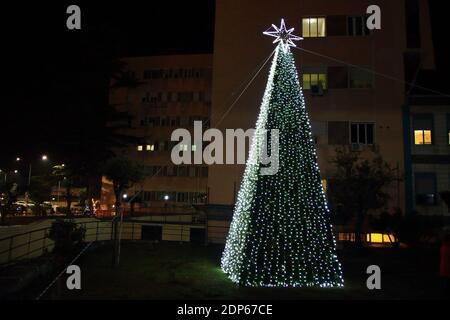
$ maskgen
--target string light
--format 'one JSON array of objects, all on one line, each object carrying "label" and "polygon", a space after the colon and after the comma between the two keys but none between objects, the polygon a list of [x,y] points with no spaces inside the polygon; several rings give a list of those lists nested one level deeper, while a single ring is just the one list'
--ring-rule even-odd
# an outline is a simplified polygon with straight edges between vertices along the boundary
[{"label": "string light", "polygon": [[[341,267],[336,254],[336,243],[330,222],[330,214],[322,184],[310,123],[290,46],[280,40],[273,59],[256,126],[255,136],[251,146],[234,213],[221,262],[221,268],[233,282],[246,286],[267,287],[340,287],[344,285]],[[261,164],[257,160],[264,143],[264,134],[271,129],[278,129],[280,134],[279,145],[279,169],[276,175],[260,175]],[[268,147],[270,153],[270,143]]]}]

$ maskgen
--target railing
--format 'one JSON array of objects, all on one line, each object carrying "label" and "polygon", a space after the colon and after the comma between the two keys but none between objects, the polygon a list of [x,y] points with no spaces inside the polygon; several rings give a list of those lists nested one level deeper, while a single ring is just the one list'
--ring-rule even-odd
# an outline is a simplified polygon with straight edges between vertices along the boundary
[{"label": "railing", "polygon": [[[34,230],[28,232],[17,234],[4,238],[0,239],[0,249],[3,251],[0,251],[0,265],[7,264],[11,263],[13,261],[22,259],[22,258],[31,256],[38,251],[41,251],[42,255],[47,249],[47,248],[53,245],[53,243],[48,243],[47,230],[50,228],[44,228],[40,229]],[[15,239],[19,239],[21,237],[26,237],[28,240],[19,244],[19,245],[14,246]],[[42,241],[42,245],[37,249],[31,250],[31,245],[39,241]],[[46,236],[36,239],[32,239],[32,235],[39,232],[43,233]],[[25,253],[20,254],[16,256],[13,255],[15,251],[25,247],[26,246]],[[5,245],[6,243],[8,248],[4,250]],[[8,258],[4,259],[5,254]]]},{"label": "railing", "polygon": [[[2,238],[0,238],[0,266],[5,266],[25,258],[33,258],[38,257],[52,249],[55,243],[47,237],[51,226],[48,227],[29,231]],[[203,227],[202,222],[196,221],[174,221],[167,216],[166,218],[157,220],[124,220],[122,226],[121,239],[126,240],[141,240],[141,229],[143,225],[166,225],[165,235],[169,238],[177,238],[186,241],[186,226]],[[114,234],[114,220],[97,220],[88,222],[77,221],[77,225],[84,227],[86,231],[84,242],[108,241],[113,240]],[[178,225],[178,229],[170,226]]]},{"label": "railing", "polygon": [[[54,242],[48,238],[48,234],[51,227],[43,228],[17,234],[0,239],[0,266],[4,266],[25,258],[32,258],[37,257],[47,252],[53,248]],[[105,221],[99,220],[97,221],[79,222],[76,224],[83,226],[86,231],[85,241],[90,242],[110,240],[113,238],[113,220]],[[132,226],[131,237],[134,237],[134,232],[135,226],[133,221]],[[123,233],[129,232],[124,229]],[[95,233],[91,231],[95,229]]]}]

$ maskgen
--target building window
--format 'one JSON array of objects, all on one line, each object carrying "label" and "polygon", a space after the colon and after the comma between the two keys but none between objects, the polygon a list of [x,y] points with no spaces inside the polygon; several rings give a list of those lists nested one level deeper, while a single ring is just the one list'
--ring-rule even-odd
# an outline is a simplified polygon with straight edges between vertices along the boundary
[{"label": "building window", "polygon": [[373,84],[373,79],[372,75],[368,70],[364,70],[360,68],[354,67],[350,67],[349,70],[349,87],[352,88],[372,88]]},{"label": "building window", "polygon": [[184,166],[179,166],[178,169],[178,176],[183,177],[189,176],[188,175],[188,167]]},{"label": "building window", "polygon": [[415,188],[416,204],[421,205],[434,205],[437,203],[436,186],[436,177],[435,173],[415,173]]},{"label": "building window", "polygon": [[188,192],[177,192],[177,202],[188,202]]},{"label": "building window", "polygon": [[137,147],[137,151],[143,151],[143,145],[138,145]]},{"label": "building window", "polygon": [[367,27],[366,21],[367,21],[366,17],[362,16],[353,16],[347,18],[348,35],[351,36],[362,36],[367,35],[369,34],[369,30]]},{"label": "building window", "polygon": [[351,141],[349,141],[353,144],[361,144],[370,145],[374,143],[374,124],[372,123],[351,123],[351,132],[350,137],[351,135]]},{"label": "building window", "polygon": [[418,145],[431,144],[431,130],[414,130],[414,144]]},{"label": "building window", "polygon": [[355,240],[355,233],[343,232],[339,233],[338,234],[338,240],[341,241],[349,241],[354,242]]},{"label": "building window", "polygon": [[317,85],[321,85],[323,89],[327,89],[327,75],[324,73],[307,73],[303,74],[303,89],[306,90],[310,90],[312,86]]},{"label": "building window", "polygon": [[345,66],[329,66],[327,71],[328,79],[328,85],[330,89],[339,89],[348,88],[348,68]]},{"label": "building window", "polygon": [[432,115],[424,114],[417,114],[413,116],[414,143],[416,145],[432,145],[433,119]]},{"label": "building window", "polygon": [[311,17],[309,18],[303,18],[302,21],[302,36],[305,37],[325,37],[326,33],[325,31],[326,29],[326,19],[322,17],[321,18],[317,17]]},{"label": "building window", "polygon": [[395,243],[396,241],[395,237],[393,234],[373,233],[369,233],[367,234],[366,235],[366,242],[371,243]]},{"label": "building window", "polygon": [[349,122],[345,121],[329,121],[327,125],[328,135],[328,144],[331,145],[348,145],[349,143]]},{"label": "building window", "polygon": [[146,151],[154,151],[155,147],[154,144],[150,144],[146,145]]}]

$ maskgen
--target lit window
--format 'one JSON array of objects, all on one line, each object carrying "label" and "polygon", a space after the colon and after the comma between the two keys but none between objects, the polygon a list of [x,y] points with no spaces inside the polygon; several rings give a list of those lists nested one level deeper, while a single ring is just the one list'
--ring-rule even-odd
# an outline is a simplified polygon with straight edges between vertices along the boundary
[{"label": "lit window", "polygon": [[302,21],[302,36],[305,37],[325,37],[326,33],[325,31],[326,27],[326,22],[325,18],[320,18],[313,17],[309,18],[303,18]]},{"label": "lit window", "polygon": [[366,234],[366,242],[370,243],[374,243],[378,244],[383,243],[393,243],[396,241],[394,236],[393,234],[373,233],[370,233]]},{"label": "lit window", "polygon": [[412,120],[413,124],[414,142],[415,145],[432,145],[432,137],[433,119],[433,115],[429,114],[414,114]]},{"label": "lit window", "polygon": [[372,233],[365,236],[367,237],[366,240],[367,242],[376,243],[382,243],[383,241],[383,235],[380,233]]},{"label": "lit window", "polygon": [[314,73],[307,73],[303,74],[303,89],[306,90],[310,90],[312,86],[317,85],[321,85],[323,89],[327,89],[327,75],[324,73],[312,74]]},{"label": "lit window", "polygon": [[137,147],[137,151],[143,151],[143,146],[142,145],[138,145]]},{"label": "lit window", "polygon": [[414,130],[414,144],[416,145],[431,144],[432,141],[431,136],[431,130]]},{"label": "lit window", "polygon": [[393,235],[391,234],[383,234],[383,242],[395,242],[395,239]]},{"label": "lit window", "polygon": [[197,148],[196,149],[196,145],[192,145],[192,146],[191,150],[195,152]]},{"label": "lit window", "polygon": [[149,151],[154,151],[154,145],[153,144],[149,144],[147,145],[146,146],[146,150]]}]

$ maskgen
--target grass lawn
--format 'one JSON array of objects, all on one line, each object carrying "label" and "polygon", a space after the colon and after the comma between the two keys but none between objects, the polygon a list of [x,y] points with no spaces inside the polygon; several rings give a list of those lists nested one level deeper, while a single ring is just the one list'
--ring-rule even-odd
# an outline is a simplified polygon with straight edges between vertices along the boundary
[{"label": "grass lawn", "polygon": [[[442,298],[439,279],[437,275],[438,265],[437,251],[414,251],[403,249],[371,249],[364,254],[356,253],[352,250],[343,250],[338,253],[343,264],[345,287],[337,289],[303,288],[259,288],[239,287],[229,281],[219,268],[220,257],[223,247],[214,245],[204,246],[190,244],[168,243],[153,244],[144,242],[132,243],[123,242],[122,247],[121,263],[117,269],[111,268],[111,245],[98,246],[87,251],[78,262],[82,271],[82,289],[71,291],[65,289],[65,275],[44,298],[74,299],[425,299]],[[372,264],[380,265],[382,290],[367,290],[366,285],[366,267]]]}]

